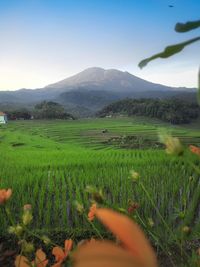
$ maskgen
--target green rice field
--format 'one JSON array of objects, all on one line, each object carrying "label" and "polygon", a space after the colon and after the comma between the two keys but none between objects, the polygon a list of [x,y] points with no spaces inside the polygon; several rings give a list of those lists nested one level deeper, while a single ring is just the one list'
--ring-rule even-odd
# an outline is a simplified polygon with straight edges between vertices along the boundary
[{"label": "green rice field", "polygon": [[[146,147],[142,149],[135,148],[122,148],[118,143],[108,144],[106,140],[129,135],[150,140],[155,143],[158,139],[158,132],[163,129],[180,138],[186,147],[189,144],[200,145],[200,126],[194,124],[187,126],[173,126],[154,120],[148,120],[144,118],[108,118],[104,119],[90,119],[71,121],[20,121],[10,122],[6,125],[0,126],[0,188],[13,188],[12,200],[7,203],[17,221],[21,217],[23,204],[30,203],[33,208],[34,220],[32,228],[36,230],[52,231],[56,230],[65,231],[70,229],[83,231],[87,230],[90,226],[83,216],[79,215],[74,204],[74,199],[82,203],[87,211],[90,206],[89,196],[85,189],[87,185],[94,186],[98,189],[102,189],[106,200],[106,205],[115,208],[121,208],[127,210],[129,200],[139,203],[139,207],[135,215],[138,222],[154,241],[158,239],[173,242],[175,231],[178,235],[181,226],[188,225],[192,230],[191,239],[195,239],[200,229],[200,200],[199,175],[195,173],[192,164],[198,166],[198,158],[194,155],[180,157],[168,156],[162,148],[154,149]],[[130,170],[136,170],[140,175],[141,184],[133,183],[130,178]],[[0,215],[0,233],[5,233],[7,226],[6,218]],[[160,214],[170,229],[165,229]],[[155,223],[149,227],[150,219]],[[155,208],[159,211],[159,215]]]}]

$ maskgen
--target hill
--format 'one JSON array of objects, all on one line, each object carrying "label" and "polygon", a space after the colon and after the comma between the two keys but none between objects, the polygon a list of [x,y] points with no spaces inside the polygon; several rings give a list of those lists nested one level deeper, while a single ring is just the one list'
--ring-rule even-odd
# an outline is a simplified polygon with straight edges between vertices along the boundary
[{"label": "hill", "polygon": [[108,117],[118,114],[122,115],[134,116],[144,116],[161,119],[162,120],[168,122],[172,124],[183,124],[191,122],[192,120],[197,119],[200,115],[200,109],[198,104],[188,102],[187,101],[174,98],[172,99],[166,99],[162,100],[158,99],[126,99],[114,102],[115,103],[110,104],[97,113],[97,116],[102,117]]}]

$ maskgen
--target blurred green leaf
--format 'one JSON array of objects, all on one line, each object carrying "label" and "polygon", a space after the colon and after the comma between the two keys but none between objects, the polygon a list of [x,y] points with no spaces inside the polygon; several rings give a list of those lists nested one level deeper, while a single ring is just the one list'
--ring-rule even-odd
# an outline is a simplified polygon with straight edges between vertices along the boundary
[{"label": "blurred green leaf", "polygon": [[166,47],[164,51],[160,53],[154,55],[141,61],[138,65],[141,68],[145,67],[149,62],[157,58],[167,58],[182,51],[186,46],[191,44],[195,42],[200,40],[200,36],[195,38],[194,38],[179,44],[173,45]]},{"label": "blurred green leaf", "polygon": [[181,33],[196,29],[196,28],[200,27],[200,20],[196,20],[198,21],[189,21],[185,23],[177,23],[175,26],[175,31]]},{"label": "blurred green leaf", "polygon": [[199,67],[198,78],[198,88],[197,91],[198,89],[197,96],[198,103],[200,106],[200,69]]}]

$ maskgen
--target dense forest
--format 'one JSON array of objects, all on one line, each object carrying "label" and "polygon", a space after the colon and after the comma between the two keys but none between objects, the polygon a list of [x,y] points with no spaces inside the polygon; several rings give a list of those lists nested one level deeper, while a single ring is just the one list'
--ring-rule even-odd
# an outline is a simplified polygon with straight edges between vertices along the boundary
[{"label": "dense forest", "polygon": [[174,99],[166,99],[162,100],[158,99],[126,99],[115,102],[105,107],[100,111],[97,114],[98,117],[104,117],[116,114],[122,114],[130,116],[135,115],[146,116],[156,118],[175,124],[190,123],[194,119],[198,118],[200,115],[200,109],[198,104],[185,101],[172,98]]},{"label": "dense forest", "polygon": [[70,114],[66,112],[65,111],[64,107],[60,104],[52,101],[46,102],[48,101],[42,101],[42,102],[36,105],[34,111],[33,110],[34,118],[39,119],[74,119],[74,117]]},{"label": "dense forest", "polygon": [[32,108],[34,109],[29,110],[25,108],[18,108],[11,110],[5,110],[5,112],[7,115],[9,120],[13,120],[22,119],[26,120],[33,119],[75,119],[72,115],[66,112],[63,106],[55,102],[49,101],[50,102],[44,101],[34,106],[36,107]]}]

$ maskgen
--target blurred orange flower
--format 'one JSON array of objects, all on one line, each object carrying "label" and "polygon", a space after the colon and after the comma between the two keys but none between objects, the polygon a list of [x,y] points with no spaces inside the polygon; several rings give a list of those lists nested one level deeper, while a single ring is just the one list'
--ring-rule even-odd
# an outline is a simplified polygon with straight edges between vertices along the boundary
[{"label": "blurred orange flower", "polygon": [[74,257],[75,267],[131,267],[154,267],[158,266],[155,254],[149,242],[144,235],[139,226],[126,216],[108,209],[96,209],[95,216],[111,231],[112,231],[121,242],[122,243],[122,247],[117,246],[115,243],[108,241],[101,241],[94,243],[89,243],[85,245],[79,247],[77,251],[74,253]]},{"label": "blurred orange flower", "polygon": [[0,192],[0,205],[4,204],[11,196],[12,194],[12,190],[11,189],[5,190],[6,189],[1,189]]},{"label": "blurred orange flower", "polygon": [[78,244],[78,246],[82,246],[86,244],[91,243],[89,244],[99,242],[97,239],[91,238],[92,239],[87,239],[81,240]]},{"label": "blurred orange flower", "polygon": [[93,221],[95,217],[95,214],[97,209],[97,205],[95,204],[93,204],[90,208],[88,215],[88,219],[89,221]]},{"label": "blurred orange flower", "polygon": [[[46,267],[48,263],[48,260],[46,259],[46,255],[43,251],[42,249],[38,249],[36,252],[36,256],[34,261],[31,262],[31,264],[35,267]],[[30,267],[30,263],[28,259],[24,256],[18,255],[16,258],[15,263],[15,267]]]},{"label": "blurred orange flower", "polygon": [[200,148],[192,145],[189,146],[191,152],[199,156],[200,156]]},{"label": "blurred orange flower", "polygon": [[72,249],[73,243],[72,239],[68,239],[70,240],[65,240],[65,244],[64,251],[62,248],[58,247],[59,246],[53,248],[52,253],[55,256],[56,260],[56,264],[55,264],[51,267],[60,267],[62,263],[67,257],[71,249]]}]

